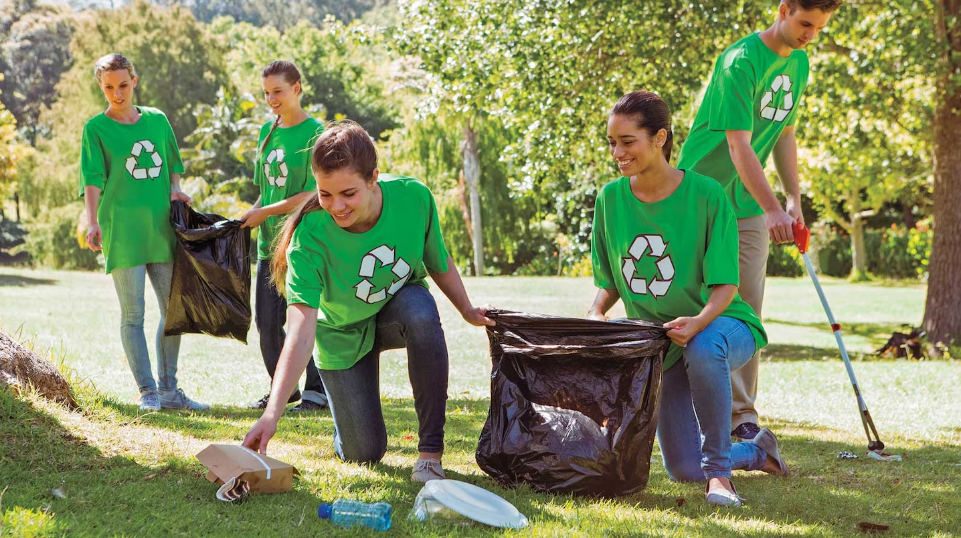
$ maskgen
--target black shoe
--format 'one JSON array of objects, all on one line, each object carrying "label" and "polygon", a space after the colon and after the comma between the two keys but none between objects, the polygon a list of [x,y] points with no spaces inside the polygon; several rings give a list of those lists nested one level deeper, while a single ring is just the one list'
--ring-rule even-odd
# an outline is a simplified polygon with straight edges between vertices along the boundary
[{"label": "black shoe", "polygon": [[[248,409],[266,409],[270,394],[268,393],[258,400],[248,405]],[[288,404],[296,402],[301,399],[301,394],[299,390],[296,390],[290,397],[287,402]]]},{"label": "black shoe", "polygon": [[749,441],[754,439],[761,430],[757,424],[750,422],[739,424],[731,433],[732,436],[736,437],[741,441]]},{"label": "black shoe", "polygon": [[319,411],[328,408],[328,404],[326,402],[326,398],[324,403],[319,403],[309,400],[303,400],[296,406],[290,410],[294,412],[315,411]]}]

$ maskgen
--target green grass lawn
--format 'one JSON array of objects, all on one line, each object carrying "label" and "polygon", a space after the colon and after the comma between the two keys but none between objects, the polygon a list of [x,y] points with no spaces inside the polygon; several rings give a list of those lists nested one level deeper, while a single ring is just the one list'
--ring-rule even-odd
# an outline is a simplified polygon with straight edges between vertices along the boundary
[{"label": "green grass lawn", "polygon": [[[269,388],[253,329],[248,344],[193,335],[183,337],[180,382],[191,397],[216,404],[210,412],[139,415],[135,406],[136,390],[118,339],[119,308],[110,279],[102,274],[0,269],[0,327],[49,352],[92,388],[81,389],[82,412],[69,412],[36,398],[18,399],[0,390],[0,490],[1,536],[274,536],[361,535],[367,533],[342,531],[316,518],[317,503],[341,497],[390,502],[396,510],[391,535],[431,536],[509,534],[543,536],[858,536],[857,523],[864,521],[891,525],[887,536],[961,536],[961,395],[959,362],[863,360],[903,323],[919,323],[923,311],[924,287],[823,282],[844,334],[861,387],[885,443],[906,461],[884,464],[864,458],[865,441],[851,388],[811,283],[805,279],[769,279],[764,320],[771,339],[761,370],[759,406],[765,424],[777,431],[794,474],[790,479],[774,479],[759,473],[736,473],[735,482],[748,504],[741,510],[712,510],[704,503],[701,485],[669,482],[656,449],[649,488],[634,496],[609,500],[553,496],[498,487],[476,465],[472,456],[488,410],[489,359],[484,331],[464,324],[445,300],[439,301],[452,359],[446,462],[449,477],[475,483],[507,498],[532,520],[527,530],[503,532],[483,527],[431,526],[406,520],[419,487],[407,481],[416,453],[416,426],[403,352],[385,352],[382,362],[382,383],[390,443],[388,455],[380,465],[364,467],[339,462],[331,451],[332,425],[328,412],[284,418],[270,454],[293,464],[304,474],[291,493],[256,497],[242,506],[225,505],[213,498],[215,487],[203,480],[204,467],[192,456],[210,442],[238,442],[259,414],[240,407]],[[585,312],[595,294],[590,279],[525,278],[467,279],[473,301],[510,309],[578,317]],[[836,460],[840,449],[863,454],[859,460]],[[156,304],[148,298],[148,327],[156,325]]]}]

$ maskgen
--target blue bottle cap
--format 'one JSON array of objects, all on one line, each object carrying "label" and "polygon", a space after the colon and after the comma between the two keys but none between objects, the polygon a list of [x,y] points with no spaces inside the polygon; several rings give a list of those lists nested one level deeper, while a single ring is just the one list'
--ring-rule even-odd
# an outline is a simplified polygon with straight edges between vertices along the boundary
[{"label": "blue bottle cap", "polygon": [[330,519],[332,512],[332,504],[323,503],[318,506],[318,514],[319,518],[324,519]]}]

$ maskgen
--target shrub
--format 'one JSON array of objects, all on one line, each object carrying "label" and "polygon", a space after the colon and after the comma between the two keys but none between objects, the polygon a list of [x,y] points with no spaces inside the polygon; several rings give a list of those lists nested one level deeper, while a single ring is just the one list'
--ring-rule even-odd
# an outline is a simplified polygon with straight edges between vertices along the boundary
[{"label": "shrub", "polygon": [[76,202],[41,214],[38,219],[27,226],[28,234],[24,249],[29,253],[34,264],[59,269],[95,270],[103,267],[102,255],[83,246],[83,233],[78,231],[84,209],[82,203]]},{"label": "shrub", "polygon": [[772,242],[769,247],[769,256],[767,266],[767,276],[799,277],[804,275],[805,271],[799,250],[792,244],[788,245],[777,245]]}]

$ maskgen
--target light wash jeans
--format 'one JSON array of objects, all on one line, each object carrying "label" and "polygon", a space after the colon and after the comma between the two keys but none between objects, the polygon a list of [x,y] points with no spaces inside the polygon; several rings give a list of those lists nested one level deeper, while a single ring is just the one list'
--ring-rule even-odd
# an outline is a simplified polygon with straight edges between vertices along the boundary
[{"label": "light wash jeans", "polygon": [[732,470],[761,470],[768,455],[753,443],[731,443],[731,419],[732,397],[730,373],[747,363],[755,353],[756,345],[751,331],[743,321],[721,315],[690,341],[684,349],[683,359],[662,374],[661,402],[657,436],[666,469],[673,480],[701,482],[716,477],[730,477]]},{"label": "light wash jeans", "polygon": [[379,395],[379,358],[381,350],[407,348],[409,376],[413,390],[414,405],[419,424],[418,450],[422,452],[442,452],[444,447],[444,433],[449,367],[447,347],[435,300],[429,291],[422,286],[412,284],[404,287],[389,301],[377,315],[376,335],[373,349],[350,368],[343,370],[319,370],[327,391],[331,413],[335,425],[334,448],[337,455],[344,460],[362,463],[377,462],[384,456],[387,446],[387,434]]},{"label": "light wash jeans", "polygon": [[171,285],[173,262],[167,262],[114,270],[111,273],[121,308],[121,340],[128,363],[141,392],[157,392],[158,385],[153,376],[144,332],[145,292],[145,281],[148,274],[157,298],[160,311],[160,318],[156,338],[156,352],[158,367],[159,387],[160,391],[173,391],[178,388],[176,376],[181,336],[164,336],[163,331]]}]

